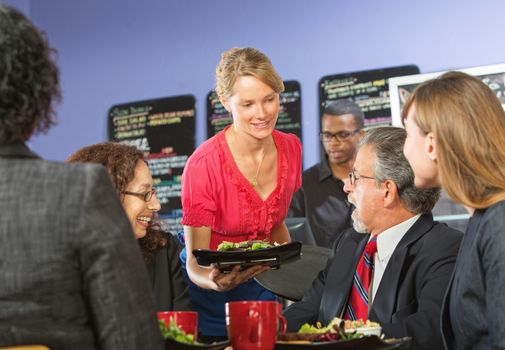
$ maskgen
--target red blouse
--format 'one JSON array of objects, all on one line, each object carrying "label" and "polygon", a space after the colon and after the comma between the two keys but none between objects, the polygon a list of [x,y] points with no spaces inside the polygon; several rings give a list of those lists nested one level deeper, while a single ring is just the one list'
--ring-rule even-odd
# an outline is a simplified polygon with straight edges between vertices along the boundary
[{"label": "red blouse", "polygon": [[216,249],[218,244],[225,240],[235,242],[256,239],[270,239],[270,234],[273,228],[284,220],[293,194],[301,187],[301,156],[302,150],[300,140],[293,134],[287,134],[274,130],[272,134],[277,150],[278,157],[277,186],[264,202],[249,182],[241,173],[233,158],[225,138],[225,129],[205,142],[191,155],[186,164],[182,177],[182,208],[183,212],[182,225],[197,227],[206,226],[211,227],[211,234],[210,249]]}]

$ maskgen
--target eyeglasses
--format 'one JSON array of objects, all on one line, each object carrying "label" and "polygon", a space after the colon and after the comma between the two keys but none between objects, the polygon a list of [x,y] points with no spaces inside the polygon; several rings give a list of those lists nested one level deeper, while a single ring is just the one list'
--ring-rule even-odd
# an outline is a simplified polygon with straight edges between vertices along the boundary
[{"label": "eyeglasses", "polygon": [[361,175],[357,175],[355,169],[352,169],[350,173],[349,171],[348,177],[349,175],[349,180],[351,185],[354,185],[357,180],[362,179],[371,179],[375,180],[375,178],[373,177]]},{"label": "eyeglasses", "polygon": [[140,192],[138,192],[122,191],[122,194],[137,196],[138,197],[146,202],[149,202],[152,198],[154,194],[155,196],[156,190],[153,188],[152,190],[145,192],[138,193]]},{"label": "eyeglasses", "polygon": [[344,141],[353,135],[359,132],[361,129],[360,130],[359,128],[352,131],[345,131],[347,130],[336,132],[337,133],[326,132],[322,132],[318,135],[320,135],[320,140],[324,142],[331,142],[331,141],[334,137],[336,140],[341,142]]}]

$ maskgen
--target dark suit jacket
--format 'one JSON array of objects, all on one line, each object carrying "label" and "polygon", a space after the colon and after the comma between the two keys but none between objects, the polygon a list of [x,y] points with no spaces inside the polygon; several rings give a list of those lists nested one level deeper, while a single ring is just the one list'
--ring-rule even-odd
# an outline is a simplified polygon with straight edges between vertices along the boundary
[{"label": "dark suit jacket", "polygon": [[[443,348],[439,325],[442,300],[454,267],[455,260],[462,237],[461,232],[451,229],[444,224],[434,223],[431,215],[422,215],[404,236],[397,246],[385,270],[369,314],[369,319],[380,323],[386,336],[398,338],[408,336],[413,337],[412,348],[436,349]],[[345,234],[325,269],[319,273],[312,286],[301,301],[290,306],[284,313],[288,323],[288,330],[295,331],[304,323],[314,324],[317,320],[326,326],[335,316],[341,316],[346,305],[356,266],[370,236],[349,230]]]},{"label": "dark suit jacket", "polygon": [[158,311],[188,311],[192,310],[188,289],[187,285],[183,278],[179,256],[181,249],[172,234],[168,233],[164,236],[167,238],[167,245],[157,251],[151,263],[147,266],[154,290],[156,303],[156,307]]},{"label": "dark suit jacket", "polygon": [[65,164],[40,160],[22,143],[0,146],[0,346],[24,344],[45,344],[53,350],[66,349],[164,349],[164,344],[157,324],[152,293],[144,263],[130,225],[104,168],[93,164]]},{"label": "dark suit jacket", "polygon": [[504,296],[505,270],[505,237],[504,233],[505,223],[505,201],[501,201],[485,209],[476,209],[469,221],[458,257],[453,278],[447,292],[442,311],[442,332],[447,349],[471,349],[475,350],[488,349],[505,349],[505,300]]}]

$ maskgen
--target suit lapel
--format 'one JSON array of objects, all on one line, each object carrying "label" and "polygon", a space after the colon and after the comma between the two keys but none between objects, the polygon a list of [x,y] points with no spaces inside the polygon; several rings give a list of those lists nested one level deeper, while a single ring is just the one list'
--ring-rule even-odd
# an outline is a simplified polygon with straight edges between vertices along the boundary
[{"label": "suit lapel", "polygon": [[415,242],[428,231],[433,225],[433,219],[431,214],[426,214],[421,216],[407,232],[398,244],[388,263],[383,275],[369,314],[369,319],[385,322],[391,322],[391,317],[395,308],[401,273],[410,245]]},{"label": "suit lapel", "polygon": [[36,154],[31,151],[23,142],[19,141],[14,143],[4,144],[0,144],[0,157],[11,158],[40,158]]},{"label": "suit lapel", "polygon": [[397,296],[399,280],[400,275],[407,251],[407,247],[400,247],[398,246],[391,257],[385,270],[378,289],[369,314],[369,319],[374,320],[379,320],[383,322],[390,322]]},{"label": "suit lapel", "polygon": [[370,235],[358,233],[352,230],[349,234],[351,239],[343,239],[342,244],[335,253],[333,261],[327,275],[327,285],[321,306],[320,312],[322,315],[321,319],[322,323],[326,325],[335,317],[339,317],[346,305],[352,284],[356,267]]}]

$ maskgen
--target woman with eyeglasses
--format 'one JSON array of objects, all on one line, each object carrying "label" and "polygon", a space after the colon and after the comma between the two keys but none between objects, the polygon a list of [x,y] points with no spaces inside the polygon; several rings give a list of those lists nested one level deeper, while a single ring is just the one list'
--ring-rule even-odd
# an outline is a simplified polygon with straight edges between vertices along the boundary
[{"label": "woman with eyeglasses", "polygon": [[404,152],[415,173],[415,183],[417,187],[428,188],[441,185],[455,202],[463,205],[471,216],[457,258],[454,274],[445,298],[442,316],[442,330],[446,348],[451,349],[505,349],[505,299],[503,295],[505,284],[505,113],[495,93],[479,79],[461,72],[448,72],[437,78],[419,85],[406,102],[401,116],[408,135],[404,147]]},{"label": "woman with eyeglasses", "polygon": [[156,219],[156,214],[160,209],[160,203],[156,197],[151,173],[146,163],[143,159],[143,153],[135,147],[111,142],[106,142],[85,147],[77,151],[68,158],[67,162],[87,162],[105,165],[138,241],[152,281],[158,311],[175,311],[191,310],[191,306],[187,286],[183,279],[179,257],[179,247],[172,234],[162,231]]}]

